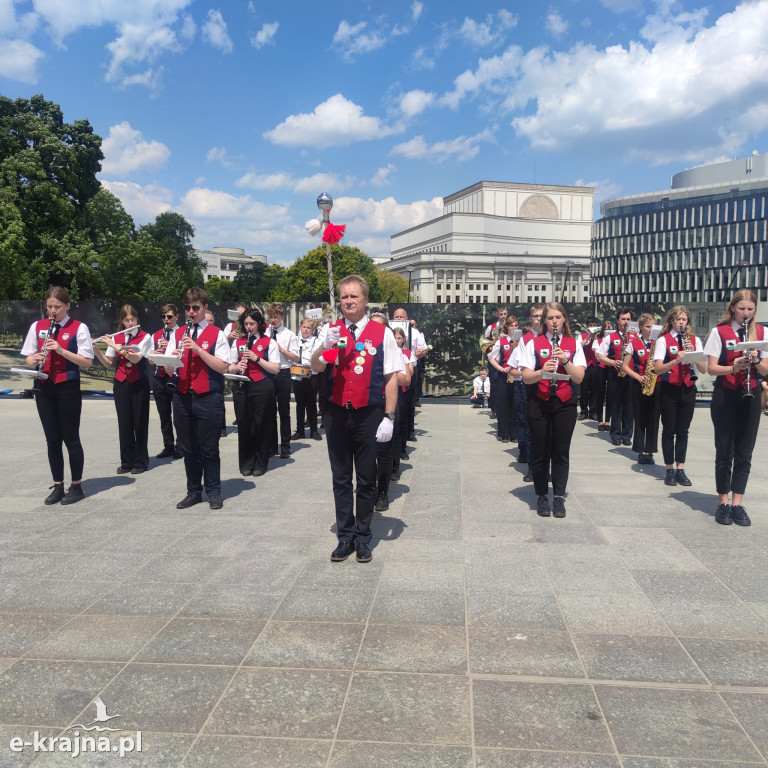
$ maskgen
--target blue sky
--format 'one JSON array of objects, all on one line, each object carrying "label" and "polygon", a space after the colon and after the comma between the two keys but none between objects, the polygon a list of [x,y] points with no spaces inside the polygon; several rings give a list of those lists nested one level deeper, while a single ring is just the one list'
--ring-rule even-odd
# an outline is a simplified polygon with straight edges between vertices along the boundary
[{"label": "blue sky", "polygon": [[231,246],[267,255],[270,262],[288,264],[319,243],[304,232],[304,221],[318,215],[314,200],[324,190],[336,199],[331,221],[348,224],[344,242],[375,256],[389,255],[389,235],[440,214],[443,197],[481,180],[595,186],[596,199],[667,188],[671,174],[701,163],[768,151],[768,0],[704,3],[693,0],[560,0],[554,3],[411,0],[390,3],[221,0],[0,0],[0,93],[13,99],[39,93],[62,106],[66,121],[87,118],[104,140],[103,184],[115,193],[140,225],[164,210],[178,210],[196,227],[196,247]]}]

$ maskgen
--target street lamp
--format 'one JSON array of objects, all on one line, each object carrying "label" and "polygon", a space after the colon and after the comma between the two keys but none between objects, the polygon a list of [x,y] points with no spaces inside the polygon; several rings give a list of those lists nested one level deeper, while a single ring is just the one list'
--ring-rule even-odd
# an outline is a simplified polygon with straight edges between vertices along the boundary
[{"label": "street lamp", "polygon": [[[326,241],[326,249],[327,269],[329,293],[329,298],[332,316],[335,308],[334,289],[331,250],[331,244]],[[316,202],[318,208],[322,213],[322,218],[323,224],[327,225],[330,221],[330,212],[333,206],[333,199],[328,193],[321,193],[318,197]]]},{"label": "street lamp", "polygon": [[564,305],[565,298],[565,294],[568,282],[569,273],[571,266],[575,266],[575,262],[571,260],[567,260],[565,263],[567,268],[561,295],[560,303]]},{"label": "street lamp", "polygon": [[407,269],[408,277],[408,302],[410,305],[411,301],[411,285],[413,270],[413,268],[409,268]]},{"label": "street lamp", "polygon": [[743,259],[738,262],[737,268],[730,281],[724,293],[722,294],[720,299],[723,303],[725,307],[730,289],[737,277],[742,268],[748,266],[749,262]]}]

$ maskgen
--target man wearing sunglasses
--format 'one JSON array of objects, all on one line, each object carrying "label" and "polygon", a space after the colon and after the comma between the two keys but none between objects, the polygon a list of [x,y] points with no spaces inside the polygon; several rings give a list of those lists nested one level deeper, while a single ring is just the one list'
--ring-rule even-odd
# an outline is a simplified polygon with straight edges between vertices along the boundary
[{"label": "man wearing sunglasses", "polygon": [[[160,421],[164,447],[156,458],[182,458],[182,452],[175,441],[172,420],[172,410],[173,388],[168,387],[170,378],[163,367],[156,365],[152,382],[152,388],[155,402]],[[178,310],[175,304],[165,304],[162,309],[162,316],[163,327],[152,335],[152,349],[164,355],[170,339],[178,327]]]},{"label": "man wearing sunglasses", "polygon": [[187,496],[177,504],[177,509],[186,509],[202,501],[202,492],[205,488],[211,510],[223,507],[221,493],[219,441],[224,409],[223,397],[224,375],[229,366],[229,346],[222,331],[206,320],[207,293],[199,288],[191,288],[184,294],[184,306],[187,323],[184,328],[177,328],[168,343],[166,354],[181,356],[184,365],[178,371],[178,383],[173,402],[173,412],[178,441],[183,454],[187,481]]}]

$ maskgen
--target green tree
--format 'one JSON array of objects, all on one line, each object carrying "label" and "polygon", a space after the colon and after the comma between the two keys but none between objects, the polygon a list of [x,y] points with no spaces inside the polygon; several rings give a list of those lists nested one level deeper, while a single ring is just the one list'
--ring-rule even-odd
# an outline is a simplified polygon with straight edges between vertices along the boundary
[{"label": "green tree", "polygon": [[26,266],[23,254],[25,250],[25,234],[24,225],[17,207],[10,202],[4,194],[0,193],[0,299],[8,299],[15,298],[21,295]]},{"label": "green tree", "polygon": [[285,269],[279,265],[266,265],[260,262],[256,262],[248,267],[239,269],[233,283],[236,299],[249,303],[263,304],[268,301],[280,300],[276,295],[276,291],[284,277]]},{"label": "green tree", "polygon": [[194,234],[194,227],[180,214],[173,212],[165,212],[158,215],[153,223],[147,224],[140,228],[139,233],[145,232],[150,236],[155,244],[161,251],[164,259],[183,273],[187,287],[203,287],[203,261],[195,254],[192,242]]},{"label": "green tree", "polygon": [[376,267],[376,272],[381,292],[381,298],[377,300],[388,303],[403,303],[409,301],[408,292],[408,280],[397,273]]},{"label": "green tree", "polygon": [[217,276],[213,276],[207,280],[204,287],[210,301],[218,305],[222,305],[232,303],[238,301],[239,297],[235,283],[233,281],[229,281]]},{"label": "green tree", "polygon": [[[288,268],[274,293],[275,300],[290,302],[328,302],[328,285],[326,251],[324,245],[310,251]],[[382,291],[374,262],[371,258],[357,248],[343,245],[332,245],[332,262],[334,283],[338,283],[341,278],[351,274],[358,274],[365,278],[369,285],[371,301],[382,301]]]}]

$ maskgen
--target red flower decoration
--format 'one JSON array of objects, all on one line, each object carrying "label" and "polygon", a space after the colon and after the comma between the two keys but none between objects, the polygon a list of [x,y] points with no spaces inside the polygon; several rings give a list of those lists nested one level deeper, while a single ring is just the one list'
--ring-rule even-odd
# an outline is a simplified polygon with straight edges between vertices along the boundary
[{"label": "red flower decoration", "polygon": [[326,227],[322,237],[323,242],[334,244],[339,242],[345,233],[346,225],[334,225],[333,223],[329,223]]}]

